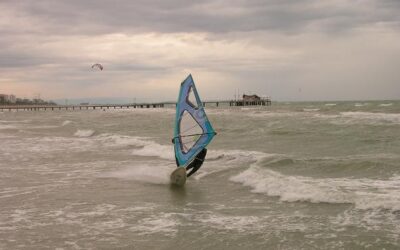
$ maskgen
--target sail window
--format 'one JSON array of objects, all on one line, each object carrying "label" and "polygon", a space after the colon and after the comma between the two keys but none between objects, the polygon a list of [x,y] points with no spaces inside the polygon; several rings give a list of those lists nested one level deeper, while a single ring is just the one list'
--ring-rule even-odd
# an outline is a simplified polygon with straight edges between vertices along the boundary
[{"label": "sail window", "polygon": [[179,137],[179,139],[181,143],[181,148],[182,152],[186,154],[190,149],[192,149],[203,133],[203,129],[202,128],[190,113],[186,110],[185,110],[182,115],[179,126],[180,130]]},{"label": "sail window", "polygon": [[194,108],[198,108],[198,105],[197,100],[194,93],[192,85],[189,89],[188,95],[187,97],[187,101],[189,104],[190,105]]}]

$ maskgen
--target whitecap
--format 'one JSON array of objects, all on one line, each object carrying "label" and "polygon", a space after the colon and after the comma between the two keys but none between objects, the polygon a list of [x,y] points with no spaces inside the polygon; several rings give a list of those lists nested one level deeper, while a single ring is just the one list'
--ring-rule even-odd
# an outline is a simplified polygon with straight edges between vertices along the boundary
[{"label": "whitecap", "polygon": [[340,115],[343,118],[347,118],[349,122],[369,122],[376,123],[389,122],[393,123],[400,124],[400,114],[394,113],[382,113],[362,112],[341,112]]},{"label": "whitecap", "polygon": [[384,107],[388,107],[393,105],[393,103],[383,103],[378,106]]},{"label": "whitecap", "polygon": [[115,171],[105,173],[100,175],[100,177],[107,178],[116,178],[120,179],[131,180],[145,183],[160,184],[169,184],[169,176],[172,171],[175,167],[170,165],[156,165],[156,163],[153,165],[135,165],[128,167]]},{"label": "whitecap", "polygon": [[94,130],[77,130],[74,135],[74,136],[81,137],[88,137],[92,136],[95,132]]},{"label": "whitecap", "polygon": [[361,107],[366,106],[369,104],[367,103],[355,103],[354,106],[357,107]]},{"label": "whitecap", "polygon": [[280,200],[290,202],[305,201],[313,203],[344,203],[353,204],[356,209],[381,209],[400,210],[400,194],[398,191],[400,188],[400,184],[398,176],[388,180],[378,180],[363,178],[359,179],[343,178],[315,178],[300,176],[288,176],[272,170],[253,165],[246,170],[230,178],[231,181],[239,183],[252,188],[252,192],[264,194],[279,197]]},{"label": "whitecap", "polygon": [[321,109],[315,108],[304,108],[303,111],[306,112],[316,112],[320,110]]},{"label": "whitecap", "polygon": [[147,137],[131,136],[115,134],[110,134],[104,133],[106,134],[101,134],[95,137],[99,140],[102,141],[105,145],[110,146],[133,146],[140,147],[144,146],[148,144]]},{"label": "whitecap", "polygon": [[72,121],[66,120],[62,123],[62,126],[65,126],[72,123]]},{"label": "whitecap", "polygon": [[176,214],[172,213],[161,213],[150,217],[139,220],[135,226],[130,228],[130,230],[135,232],[140,235],[145,235],[150,234],[161,233],[167,235],[174,235],[178,232],[177,228],[180,224],[176,217]]},{"label": "whitecap", "polygon": [[174,160],[174,155],[173,146],[171,145],[163,145],[156,143],[152,141],[148,141],[143,143],[145,144],[142,148],[133,150],[132,153],[133,155],[144,156],[153,156],[169,160]]}]

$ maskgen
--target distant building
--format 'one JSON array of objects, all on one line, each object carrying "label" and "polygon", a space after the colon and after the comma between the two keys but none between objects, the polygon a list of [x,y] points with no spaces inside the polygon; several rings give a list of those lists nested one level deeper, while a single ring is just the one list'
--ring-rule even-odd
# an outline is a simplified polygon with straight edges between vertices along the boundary
[{"label": "distant building", "polygon": [[14,104],[15,104],[17,99],[15,95],[9,95],[8,98],[8,102]]},{"label": "distant building", "polygon": [[8,95],[2,94],[0,94],[0,103],[6,103],[8,99]]},{"label": "distant building", "polygon": [[16,96],[14,95],[0,94],[0,103],[11,103],[15,104],[16,102]]},{"label": "distant building", "polygon": [[249,95],[243,94],[243,101],[246,102],[252,102],[261,101],[261,98],[259,96],[255,95]]},{"label": "distant building", "polygon": [[243,94],[242,99],[242,100],[233,100],[229,102],[229,105],[232,106],[255,106],[259,105],[264,106],[269,106],[272,104],[270,98],[265,96],[260,97],[260,96],[253,94],[255,95],[249,95]]}]

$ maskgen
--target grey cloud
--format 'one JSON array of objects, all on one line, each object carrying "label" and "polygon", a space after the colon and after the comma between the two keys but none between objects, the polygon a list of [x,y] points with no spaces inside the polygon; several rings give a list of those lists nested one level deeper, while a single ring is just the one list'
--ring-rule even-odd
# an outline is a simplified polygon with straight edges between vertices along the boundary
[{"label": "grey cloud", "polygon": [[[398,95],[398,71],[394,66],[399,65],[397,40],[400,26],[400,0],[325,1],[309,0],[236,0],[232,1],[222,0],[196,2],[179,0],[118,0],[114,1],[96,0],[43,1],[23,0],[2,0],[0,4],[1,13],[0,20],[0,70],[3,76],[12,68],[19,69],[22,81],[49,88],[54,85],[61,89],[58,95],[78,95],[82,92],[93,94],[92,88],[86,92],[79,88],[91,87],[96,91],[107,85],[106,91],[121,87],[123,82],[127,83],[121,92],[132,91],[131,85],[140,85],[135,91],[140,95],[153,92],[143,86],[147,82],[156,82],[171,75],[175,76],[187,69],[208,75],[213,72],[220,77],[211,80],[232,88],[270,94],[277,98],[296,99],[297,89],[309,90],[307,98],[349,98],[361,96],[360,89],[364,91],[363,98],[371,98],[376,91],[378,79],[382,93],[379,97]],[[124,35],[143,33],[156,33],[155,39],[163,39],[159,34],[173,32],[193,33],[200,32],[207,34],[203,39],[218,43],[243,42],[243,55],[231,56],[235,51],[215,55],[199,52],[196,56],[184,55],[184,60],[161,58],[162,54],[175,55],[183,52],[177,48],[173,51],[163,47],[157,54],[149,53],[124,55],[119,51],[130,46],[128,41],[120,47],[116,46],[109,50],[113,57],[100,61],[108,69],[100,74],[90,74],[90,66],[97,54],[78,50],[70,52],[68,48],[79,47],[81,40],[103,37],[96,35],[120,33]],[[387,37],[371,30],[348,35],[359,27],[372,27],[376,24],[390,26]],[[225,89],[213,86],[204,91],[210,95],[228,97]],[[267,54],[259,56],[260,47],[266,50],[277,50],[288,56],[270,58]],[[338,60],[339,67],[333,70],[330,60]],[[169,93],[167,89],[159,93],[160,99]],[[360,44],[365,44],[357,54],[356,51]],[[32,68],[32,72],[24,73],[27,67]],[[68,40],[67,44],[59,43],[64,39]],[[52,45],[51,49],[45,47],[46,43]],[[148,51],[153,48],[144,46]],[[326,39],[325,34],[332,35]],[[177,94],[170,92],[171,97]],[[392,69],[386,65],[394,65]],[[366,88],[367,84],[374,87]]]},{"label": "grey cloud", "polygon": [[28,16],[40,21],[48,28],[44,32],[86,34],[90,33],[147,32],[208,32],[212,33],[258,31],[262,30],[292,33],[302,32],[314,23],[321,23],[320,31],[338,31],[375,23],[390,23],[397,26],[400,21],[398,1],[391,0],[371,1],[350,1],[343,5],[332,5],[330,1],[303,0],[299,1],[280,1],[276,0],[264,1],[258,0],[248,1],[202,1],[201,3],[175,0],[170,1],[160,0],[147,1],[143,0],[134,1],[124,0],[117,1],[95,0],[80,1],[76,0],[64,1],[35,1],[21,0],[16,5],[14,0],[2,5],[15,9],[20,16],[15,17]]}]

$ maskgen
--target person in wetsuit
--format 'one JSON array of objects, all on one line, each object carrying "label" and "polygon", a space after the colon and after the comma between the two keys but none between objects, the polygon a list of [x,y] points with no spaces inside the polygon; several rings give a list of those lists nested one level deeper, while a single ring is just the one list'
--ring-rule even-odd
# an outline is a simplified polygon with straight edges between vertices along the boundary
[{"label": "person in wetsuit", "polygon": [[189,177],[195,173],[202,165],[206,156],[207,152],[207,149],[205,148],[203,148],[196,156],[192,162],[186,167],[186,170],[189,171],[190,169],[190,171],[187,175],[187,177]]},{"label": "person in wetsuit", "polygon": [[[205,148],[203,148],[195,157],[191,163],[186,166],[186,171],[191,171],[187,174],[187,178],[188,177],[192,175],[201,167],[203,163],[207,153],[207,149]],[[179,163],[177,158],[175,156],[176,164],[179,168]],[[175,139],[175,138],[173,138],[172,141],[173,144]]]}]

